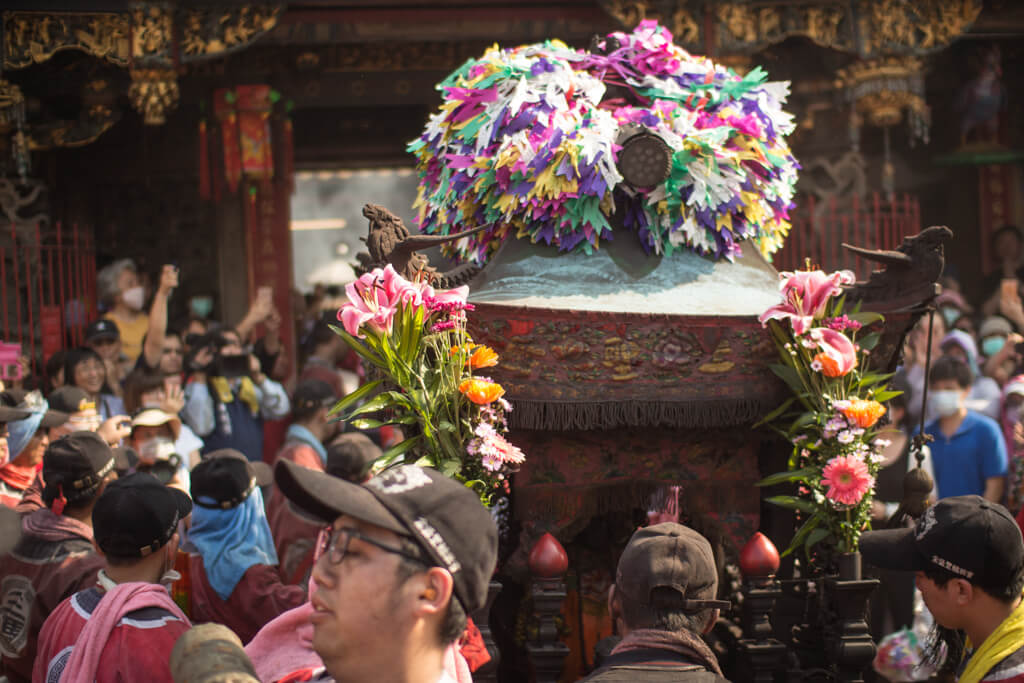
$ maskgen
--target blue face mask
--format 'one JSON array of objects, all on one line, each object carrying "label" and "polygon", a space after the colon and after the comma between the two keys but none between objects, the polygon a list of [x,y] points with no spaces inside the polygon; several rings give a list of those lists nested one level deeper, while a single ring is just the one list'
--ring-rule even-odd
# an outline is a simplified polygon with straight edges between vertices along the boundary
[{"label": "blue face mask", "polygon": [[191,312],[196,316],[204,319],[208,317],[212,311],[213,305],[213,301],[211,297],[193,297],[189,302]]},{"label": "blue face mask", "polygon": [[951,328],[953,324],[961,315],[959,308],[947,306],[941,308],[940,311],[945,321],[947,328]]},{"label": "blue face mask", "polygon": [[1006,339],[1002,337],[988,337],[982,340],[981,347],[982,354],[987,357],[992,357],[1004,347]]}]

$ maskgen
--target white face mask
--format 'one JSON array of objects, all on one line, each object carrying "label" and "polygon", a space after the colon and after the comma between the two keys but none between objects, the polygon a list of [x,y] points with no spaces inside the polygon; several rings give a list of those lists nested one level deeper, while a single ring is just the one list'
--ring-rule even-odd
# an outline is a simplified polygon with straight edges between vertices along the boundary
[{"label": "white face mask", "polygon": [[949,417],[956,414],[960,408],[960,392],[953,390],[939,390],[931,393],[929,397],[929,402],[935,412],[941,417]]},{"label": "white face mask", "polygon": [[128,289],[122,292],[122,299],[127,306],[133,310],[139,311],[143,308],[145,300],[145,289],[141,286],[137,286]]},{"label": "white face mask", "polygon": [[174,441],[166,437],[154,437],[143,441],[139,445],[138,452],[141,462],[148,464],[152,464],[158,461],[167,461],[176,451]]}]

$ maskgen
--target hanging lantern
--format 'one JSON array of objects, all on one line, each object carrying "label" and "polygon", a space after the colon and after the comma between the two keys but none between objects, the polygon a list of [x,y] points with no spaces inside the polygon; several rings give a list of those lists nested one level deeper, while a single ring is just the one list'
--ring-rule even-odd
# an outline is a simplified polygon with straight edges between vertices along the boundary
[{"label": "hanging lantern", "polygon": [[916,57],[888,57],[863,61],[859,61],[839,71],[836,86],[845,91],[846,99],[866,122],[872,125],[887,128],[898,125],[906,115],[910,130],[909,142],[912,146],[918,139],[927,145],[929,140],[930,110],[925,100],[925,89],[922,60]]}]

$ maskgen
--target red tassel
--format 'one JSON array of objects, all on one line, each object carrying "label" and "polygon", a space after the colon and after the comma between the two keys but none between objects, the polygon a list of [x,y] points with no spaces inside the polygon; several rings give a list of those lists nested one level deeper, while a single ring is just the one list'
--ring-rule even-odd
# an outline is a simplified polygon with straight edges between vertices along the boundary
[{"label": "red tassel", "polygon": [[64,496],[62,484],[58,486],[58,497],[52,502],[51,507],[52,512],[57,515],[61,515],[65,508],[67,501],[65,496]]},{"label": "red tassel", "polygon": [[211,196],[211,186],[207,132],[207,124],[205,119],[200,121],[199,126],[199,193],[201,198],[205,200],[209,200]]}]

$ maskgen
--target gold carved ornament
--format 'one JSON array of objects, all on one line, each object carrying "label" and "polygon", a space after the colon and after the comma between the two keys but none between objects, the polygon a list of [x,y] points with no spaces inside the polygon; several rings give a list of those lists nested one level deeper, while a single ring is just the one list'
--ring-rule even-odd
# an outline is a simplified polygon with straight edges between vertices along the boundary
[{"label": "gold carved ornament", "polygon": [[5,68],[21,68],[46,61],[59,51],[71,49],[79,50],[121,66],[127,66],[130,58],[130,47],[131,21],[128,14],[110,13],[52,13],[21,11],[9,11],[3,13],[4,37],[3,64]]},{"label": "gold carved ornament", "polygon": [[179,90],[176,71],[171,68],[152,68],[150,69],[136,69],[131,72],[132,81],[128,94],[133,106],[143,114],[145,125],[162,125],[166,120],[166,113],[176,106],[179,98]]},{"label": "gold carved ornament", "polygon": [[883,127],[894,126],[902,120],[904,110],[916,116],[928,117],[928,108],[924,96],[923,64],[921,59],[914,57],[889,57],[858,62],[838,71],[836,87],[846,90],[848,98],[858,112],[872,125]]}]

